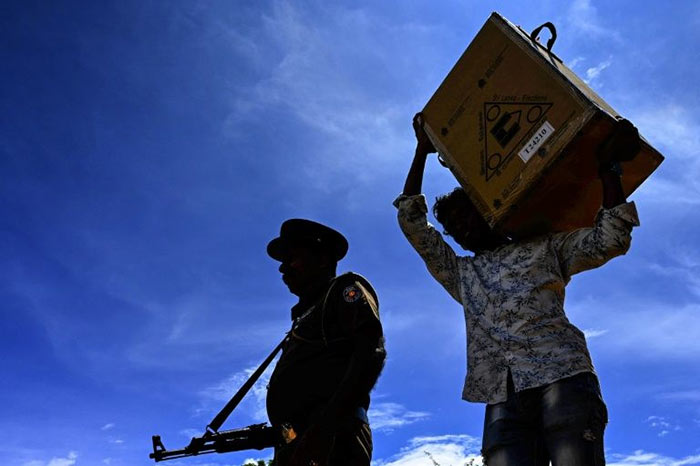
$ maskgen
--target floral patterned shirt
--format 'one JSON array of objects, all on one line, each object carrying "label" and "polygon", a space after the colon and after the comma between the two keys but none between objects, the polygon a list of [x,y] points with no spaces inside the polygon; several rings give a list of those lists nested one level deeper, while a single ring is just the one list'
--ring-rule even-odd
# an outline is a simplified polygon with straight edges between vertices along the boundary
[{"label": "floral patterned shirt", "polygon": [[406,237],[423,259],[432,276],[463,306],[467,330],[467,374],[462,396],[465,400],[492,404],[507,400],[507,374],[510,369],[516,391],[545,385],[578,373],[594,371],[583,333],[568,320],[563,309],[566,285],[573,274],[600,266],[615,256],[624,254],[630,246],[632,227],[639,225],[635,203],[627,203],[599,211],[594,227],[542,236],[527,241],[512,243],[490,251],[479,252],[473,256],[458,256],[433,226],[427,220],[427,204],[423,195],[409,196],[401,195],[393,202],[398,209],[399,224]]}]

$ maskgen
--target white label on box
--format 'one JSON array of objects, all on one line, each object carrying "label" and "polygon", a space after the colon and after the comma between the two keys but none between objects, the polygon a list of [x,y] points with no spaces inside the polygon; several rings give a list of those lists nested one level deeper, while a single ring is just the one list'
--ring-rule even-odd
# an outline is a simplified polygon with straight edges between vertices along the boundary
[{"label": "white label on box", "polygon": [[536,153],[539,148],[553,133],[554,129],[550,123],[546,119],[541,126],[518,154],[526,164],[532,156]]}]

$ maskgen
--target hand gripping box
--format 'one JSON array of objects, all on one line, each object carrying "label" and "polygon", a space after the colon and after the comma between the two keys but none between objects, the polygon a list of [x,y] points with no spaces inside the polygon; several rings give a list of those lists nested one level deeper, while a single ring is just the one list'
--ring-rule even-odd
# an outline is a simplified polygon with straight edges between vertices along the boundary
[{"label": "hand gripping box", "polygon": [[[427,104],[423,111],[425,130],[446,164],[491,226],[512,236],[520,237],[549,232],[566,231],[591,225],[602,202],[602,188],[597,173],[596,148],[611,133],[617,113],[578,77],[551,51],[557,32],[549,22],[542,26],[549,27],[552,36],[546,47],[537,42],[538,28],[530,35],[498,14],[493,13]],[[663,156],[642,139],[642,150],[632,162],[623,162],[623,187],[628,196],[663,162]]]}]

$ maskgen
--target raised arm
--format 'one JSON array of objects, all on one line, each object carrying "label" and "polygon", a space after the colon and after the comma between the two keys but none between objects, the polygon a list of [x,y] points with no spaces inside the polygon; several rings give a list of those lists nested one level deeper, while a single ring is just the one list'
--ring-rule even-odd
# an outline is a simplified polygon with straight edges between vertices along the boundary
[{"label": "raised arm", "polygon": [[417,195],[422,192],[422,185],[423,177],[426,161],[428,154],[437,152],[423,128],[423,121],[421,113],[417,113],[413,119],[413,127],[416,137],[417,142],[414,157],[405,182],[403,190],[403,194],[407,196]]},{"label": "raised arm", "polygon": [[603,191],[603,204],[593,228],[586,228],[555,236],[554,243],[560,258],[563,272],[568,276],[600,266],[616,256],[625,254],[630,247],[632,227],[639,225],[636,209],[633,203],[627,203],[622,186],[620,162],[632,160],[640,150],[638,130],[628,120],[619,120],[613,133],[599,148],[596,155],[599,163],[599,173]]},{"label": "raised arm", "polygon": [[405,182],[403,193],[393,202],[398,211],[398,220],[402,231],[408,240],[424,261],[430,273],[451,295],[456,300],[460,302],[458,258],[452,249],[444,240],[442,236],[427,220],[427,205],[425,197],[421,194],[423,175],[428,154],[436,151],[423,129],[423,123],[421,114],[416,114],[413,119],[413,126],[416,136],[417,143],[414,157]]}]

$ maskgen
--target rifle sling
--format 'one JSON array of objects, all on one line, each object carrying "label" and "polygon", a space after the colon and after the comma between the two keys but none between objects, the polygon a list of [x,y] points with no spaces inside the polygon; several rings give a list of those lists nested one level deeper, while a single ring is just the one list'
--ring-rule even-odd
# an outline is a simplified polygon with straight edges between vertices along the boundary
[{"label": "rifle sling", "polygon": [[[313,305],[301,316],[296,319],[293,324],[291,329],[277,346],[227,403],[224,407],[212,420],[207,426],[205,432],[204,437],[218,433],[218,430],[245,396],[269,365],[290,337],[291,333],[295,330],[297,326],[311,314],[317,305]],[[323,300],[323,308],[325,308],[326,302],[335,283],[338,277],[335,277],[331,282]]]},{"label": "rifle sling", "polygon": [[245,396],[266,369],[273,360],[277,354],[282,348],[289,337],[288,333],[283,339],[248,379],[239,389],[223,408],[212,420],[207,426],[205,434],[217,433],[218,430]]}]

